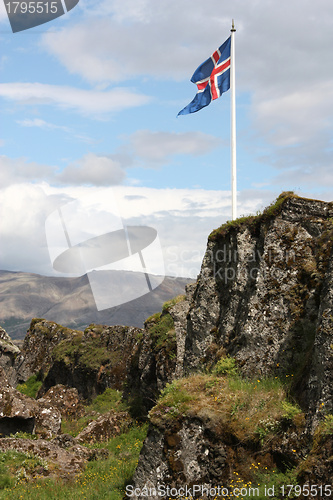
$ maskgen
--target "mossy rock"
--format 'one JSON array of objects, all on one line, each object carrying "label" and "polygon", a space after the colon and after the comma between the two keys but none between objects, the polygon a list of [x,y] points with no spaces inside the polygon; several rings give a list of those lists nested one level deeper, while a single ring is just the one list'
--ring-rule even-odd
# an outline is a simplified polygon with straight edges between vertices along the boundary
[{"label": "mossy rock", "polygon": [[252,231],[250,232],[255,232],[262,223],[270,221],[272,218],[277,216],[281,211],[284,204],[288,199],[292,198],[299,198],[292,191],[288,191],[280,194],[278,198],[261,213],[238,218],[234,220],[228,221],[224,224],[218,228],[212,231],[208,238],[208,241],[215,241],[221,237],[225,237],[229,231],[235,228],[247,227]]}]

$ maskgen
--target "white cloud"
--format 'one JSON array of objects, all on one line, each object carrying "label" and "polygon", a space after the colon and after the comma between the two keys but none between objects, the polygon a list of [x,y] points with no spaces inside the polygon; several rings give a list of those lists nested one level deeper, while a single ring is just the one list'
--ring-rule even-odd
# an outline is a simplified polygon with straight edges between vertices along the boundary
[{"label": "white cloud", "polygon": [[35,127],[48,130],[61,130],[65,132],[69,132],[71,131],[68,127],[54,124],[52,123],[47,122],[44,120],[36,118],[32,119],[17,120],[18,124],[24,127]]},{"label": "white cloud", "polygon": [[[61,169],[59,165],[53,166],[40,164],[36,162],[31,162],[24,158],[11,159],[5,156],[0,156],[0,182],[2,186],[7,186],[21,182],[29,181],[34,182],[45,181],[55,185],[63,185],[78,186],[82,185],[95,186],[111,186],[122,184],[127,176],[126,169],[138,162],[144,162],[144,166],[155,167],[167,162],[172,155],[183,154],[190,156],[194,156],[207,153],[217,146],[220,141],[216,137],[199,132],[185,133],[161,132],[154,132],[147,130],[142,130],[124,138],[125,142],[114,154],[98,154],[90,152],[71,162]],[[62,129],[67,133],[73,133],[75,138],[81,138],[67,127],[56,125],[36,118],[17,121],[21,126],[42,128],[48,130]]]},{"label": "white cloud", "polygon": [[[42,47],[57,57],[70,73],[78,74],[90,82],[118,82],[145,75],[166,79],[176,79],[189,78],[191,73],[200,62],[201,54],[206,58],[216,48],[215,44],[221,30],[221,17],[216,16],[216,12],[209,12],[197,3],[194,11],[190,12],[186,0],[168,2],[167,8],[163,3],[154,1],[143,2],[138,10],[136,1],[128,0],[122,7],[119,2],[110,4],[109,12],[105,12],[97,6],[95,14],[75,25],[68,26],[56,32],[52,31],[45,33],[42,38]],[[205,36],[198,36],[203,15],[210,27]],[[228,31],[230,20],[222,19]],[[97,11],[101,11],[101,17],[96,16]],[[213,34],[215,30],[216,35],[215,42]]]},{"label": "white cloud", "polygon": [[68,185],[91,185],[98,186],[115,185],[120,183],[125,179],[126,174],[120,162],[111,157],[98,155],[92,153],[88,153],[78,160],[70,164],[57,176],[57,180]]},{"label": "white cloud", "polygon": [[180,154],[195,156],[201,155],[209,152],[220,145],[221,140],[216,137],[200,132],[187,132],[183,133],[143,130],[139,130],[129,137],[129,142],[134,155],[151,164],[161,164],[165,162],[172,156]]},{"label": "white cloud", "polygon": [[47,197],[41,187],[26,183],[24,184],[17,184],[1,190],[0,204],[1,220],[0,234],[2,243],[0,247],[0,269],[4,270],[23,271],[30,271],[42,274],[48,274],[52,273],[46,242],[44,226],[45,220],[53,205],[52,199]]},{"label": "white cloud", "polygon": [[39,164],[36,162],[29,162],[24,158],[12,159],[2,155],[0,158],[0,183],[1,187],[9,186],[9,185],[27,181],[39,181],[53,176],[53,169],[51,166]]},{"label": "white cloud", "polygon": [[298,86],[297,90],[290,90],[282,94],[280,90],[279,95],[255,95],[255,104],[257,123],[258,127],[263,131],[268,129],[271,142],[277,146],[285,146],[294,145],[304,141],[310,140],[314,133],[320,133],[329,127],[331,130],[333,118],[333,77],[331,81],[319,82],[316,87],[316,92],[307,86],[302,88]]},{"label": "white cloud", "polygon": [[61,86],[36,83],[23,83],[18,82],[9,84],[5,83],[0,84],[0,96],[20,104],[27,105],[52,105],[67,109],[71,109],[77,112],[87,115],[104,115],[105,113],[116,112],[129,108],[146,104],[149,102],[150,98],[142,94],[136,93],[123,88],[114,88],[108,91],[87,90],[65,86]]},{"label": "white cloud", "polygon": [[[58,206],[63,206],[70,200],[91,198],[95,210],[99,210],[99,229],[102,235],[108,231],[109,212],[116,205],[125,225],[149,226],[156,229],[161,242],[164,254],[166,273],[172,275],[195,277],[199,272],[202,258],[206,247],[207,236],[211,231],[230,218],[230,192],[183,189],[154,189],[123,186],[117,186],[113,188],[57,187],[45,183],[40,185],[22,184],[14,185],[1,190],[0,203],[0,210],[3,215],[0,230],[0,236],[2,243],[0,250],[0,269],[33,272],[49,275],[53,273],[45,236],[45,220]],[[269,197],[269,193],[257,193],[249,192],[240,199],[240,213],[256,210]]]},{"label": "white cloud", "polygon": [[50,131],[58,130],[70,135],[73,138],[81,142],[88,144],[96,144],[98,141],[86,135],[77,133],[71,128],[66,126],[54,124],[38,118],[30,119],[17,120],[18,124],[23,127],[33,128],[37,128],[45,130]]}]

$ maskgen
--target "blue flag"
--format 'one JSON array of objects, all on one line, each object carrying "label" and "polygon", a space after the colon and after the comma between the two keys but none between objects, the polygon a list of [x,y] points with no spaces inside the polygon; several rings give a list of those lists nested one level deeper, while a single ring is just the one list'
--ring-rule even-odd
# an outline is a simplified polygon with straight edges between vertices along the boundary
[{"label": "blue flag", "polygon": [[183,115],[193,113],[198,111],[204,107],[210,104],[211,100],[215,100],[230,88],[230,63],[231,37],[229,37],[213,54],[212,56],[199,66],[192,76],[191,81],[197,85],[198,90],[196,95],[192,102],[179,112],[178,115]]}]

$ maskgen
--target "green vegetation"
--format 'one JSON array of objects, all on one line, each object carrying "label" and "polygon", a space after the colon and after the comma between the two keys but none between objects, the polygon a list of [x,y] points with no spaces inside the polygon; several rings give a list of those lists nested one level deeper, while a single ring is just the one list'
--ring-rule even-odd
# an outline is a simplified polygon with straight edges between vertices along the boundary
[{"label": "green vegetation", "polygon": [[220,359],[217,363],[213,369],[213,373],[216,375],[237,375],[238,371],[238,369],[236,365],[235,359],[229,356]]},{"label": "green vegetation", "polygon": [[163,428],[170,427],[177,421],[189,417],[197,417],[205,421],[207,426],[213,428],[215,433],[231,433],[240,443],[251,442],[263,444],[266,440],[278,434],[281,430],[283,422],[288,421],[293,424],[301,426],[304,420],[295,418],[302,415],[300,408],[296,405],[288,401],[285,386],[276,378],[271,378],[250,380],[242,378],[237,374],[237,370],[233,358],[227,357],[221,359],[213,370],[213,374],[196,374],[173,382],[167,385],[160,397],[156,406],[150,411],[149,416],[152,423]]},{"label": "green vegetation", "polygon": [[161,349],[162,347],[166,348],[171,358],[173,353],[175,355],[176,345],[176,337],[174,327],[174,322],[170,314],[168,312],[164,313],[159,313],[154,316],[150,321],[150,325],[148,329],[148,333],[151,338],[153,342],[153,348]]},{"label": "green vegetation", "polygon": [[89,406],[86,407],[86,412],[97,412],[103,414],[113,409],[117,411],[127,411],[127,406],[122,400],[122,396],[120,391],[111,388],[107,388],[104,392],[96,397]]},{"label": "green vegetation", "polygon": [[32,330],[33,330],[33,329],[37,323],[39,323],[43,321],[45,321],[45,319],[43,318],[33,318],[30,323],[30,325],[29,329]]},{"label": "green vegetation", "polygon": [[[168,384],[162,393],[156,405],[149,413],[150,421],[171,436],[179,430],[181,421],[185,423],[188,418],[197,419],[204,423],[206,430],[214,433],[214,441],[220,437],[227,446],[232,443],[233,449],[238,449],[241,457],[234,471],[230,461],[231,470],[229,479],[225,479],[224,485],[232,492],[233,488],[242,488],[249,493],[238,496],[244,500],[253,498],[268,499],[263,485],[279,494],[281,485],[297,485],[297,469],[293,467],[295,457],[300,451],[297,444],[292,445],[297,448],[289,450],[292,456],[281,462],[280,467],[272,467],[269,451],[271,445],[280,446],[281,438],[289,426],[296,433],[302,434],[305,427],[305,420],[300,408],[288,399],[285,384],[275,377],[267,378],[245,379],[240,376],[234,359],[227,356],[220,359],[210,373],[198,373]],[[253,451],[262,457],[262,462],[253,460]],[[222,497],[231,500],[235,497],[231,493]],[[333,420],[327,418],[327,425],[330,426]]]},{"label": "green vegetation", "polygon": [[[14,488],[15,485],[30,478],[38,471],[42,468],[44,471],[48,470],[48,463],[43,459],[30,453],[19,452],[15,450],[10,450],[5,452],[0,452],[0,491]],[[3,491],[1,498],[6,498]],[[10,499],[14,497],[6,497]]]},{"label": "green vegetation", "polygon": [[164,303],[162,307],[162,313],[164,313],[169,312],[169,311],[173,306],[182,301],[185,299],[185,295],[179,295]]},{"label": "green vegetation", "polygon": [[323,423],[322,424],[322,431],[324,435],[333,435],[333,415],[329,414],[331,415],[326,415]]},{"label": "green vegetation", "polygon": [[66,365],[79,363],[91,369],[98,370],[101,365],[105,365],[111,362],[114,364],[122,360],[122,353],[113,350],[112,352],[108,350],[105,344],[105,340],[98,334],[88,336],[79,331],[74,331],[71,335],[59,342],[54,348],[52,352],[52,356],[55,361],[63,361]]},{"label": "green vegetation", "polygon": [[[119,500],[123,498],[126,485],[130,482],[136,466],[141,448],[147,432],[147,424],[141,425],[133,422],[126,432],[108,441],[87,446],[95,448],[102,448],[108,450],[109,454],[108,458],[95,460],[87,463],[85,470],[74,478],[68,481],[47,478],[49,471],[57,473],[57,466],[51,462],[29,453],[10,451],[0,453],[0,496],[1,500],[74,500],[88,499],[93,500]],[[63,419],[62,426],[62,432],[68,432],[74,436],[78,434],[90,421],[111,410],[122,411],[127,409],[121,398],[121,392],[108,388],[103,394],[99,395],[88,405],[84,407],[84,415],[76,420]],[[30,435],[18,432],[14,437],[27,438],[32,439]]]},{"label": "green vegetation", "polygon": [[38,375],[32,375],[26,382],[17,386],[17,390],[23,394],[31,398],[36,398],[38,391],[42,385],[42,381],[38,379]]},{"label": "green vegetation", "polygon": [[121,392],[115,389],[107,388],[102,394],[97,396],[90,404],[85,406],[83,415],[80,418],[74,419],[70,417],[63,417],[61,427],[62,433],[70,434],[74,437],[76,436],[92,421],[111,410],[119,412],[128,410],[127,405],[122,401]]},{"label": "green vegetation", "polygon": [[259,212],[255,215],[243,216],[238,218],[234,220],[228,221],[224,224],[210,233],[208,240],[215,241],[217,238],[226,236],[229,231],[234,228],[238,228],[244,226],[255,232],[256,230],[262,222],[266,222],[277,215],[281,210],[283,205],[287,199],[293,197],[298,197],[292,191],[288,191],[280,194],[278,198],[269,206],[261,213]]},{"label": "green vegetation", "polygon": [[147,432],[147,425],[140,426],[134,425],[128,432],[99,445],[109,451],[108,459],[88,462],[85,470],[72,481],[40,479],[27,483],[27,476],[32,475],[36,469],[47,466],[46,462],[33,456],[15,452],[8,452],[0,454],[0,480],[1,500],[50,500],[121,500],[124,496],[125,487],[130,482],[136,466],[141,448]]}]

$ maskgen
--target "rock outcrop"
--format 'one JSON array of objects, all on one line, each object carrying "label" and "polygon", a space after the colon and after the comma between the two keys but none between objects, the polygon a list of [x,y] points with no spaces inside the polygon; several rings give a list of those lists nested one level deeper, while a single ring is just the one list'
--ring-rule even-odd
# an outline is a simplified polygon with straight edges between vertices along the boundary
[{"label": "rock outcrop", "polygon": [[[134,488],[156,488],[158,484],[178,485],[191,484],[215,485],[217,481],[231,485],[240,468],[244,486],[257,477],[252,469],[259,463],[272,473],[273,468],[284,474],[290,467],[295,469],[300,484],[310,481],[320,484],[330,484],[333,473],[332,455],[333,409],[333,203],[304,199],[289,193],[284,193],[260,215],[236,220],[222,226],[209,236],[206,252],[196,284],[187,287],[186,300],[168,311],[173,316],[176,339],[177,377],[185,376],[188,384],[178,388],[172,403],[168,397],[175,385],[169,386],[157,406],[150,411],[151,425],[133,481]],[[269,400],[264,398],[250,411],[241,395],[229,394],[234,405],[227,410],[217,405],[225,392],[215,393],[215,399],[202,409],[196,407],[203,393],[218,384],[214,378],[205,382],[199,399],[194,397],[193,386],[196,373],[214,370],[222,359],[235,361],[235,368],[242,377],[258,385],[265,378],[280,380],[286,385],[289,399],[284,404],[285,409],[295,402],[300,406],[297,415],[272,419],[269,415],[258,417]],[[241,434],[247,426],[246,420],[257,422],[256,430],[249,434]],[[237,428],[233,427],[234,419],[246,408]],[[185,406],[186,397],[192,401],[192,410]],[[219,417],[223,414],[229,417],[224,421]],[[319,457],[320,446],[324,455]]]},{"label": "rock outcrop", "polygon": [[74,479],[76,475],[82,472],[88,461],[95,459],[96,457],[103,458],[107,456],[107,451],[97,450],[90,449],[78,444],[68,435],[66,440],[63,435],[50,441],[50,440],[41,439],[35,440],[19,438],[4,438],[0,439],[0,450],[4,452],[10,450],[15,450],[25,453],[29,456],[35,456],[41,459],[35,470],[31,470],[31,477],[25,476],[24,480],[35,480],[39,478],[46,478],[61,479],[65,481],[69,481]]},{"label": "rock outcrop", "polygon": [[33,434],[46,438],[51,438],[55,436],[60,432],[61,420],[61,416],[59,410],[48,401],[37,401],[21,393],[12,387],[9,384],[3,369],[0,368],[0,436],[7,436],[21,432]]},{"label": "rock outcrop", "polygon": [[79,443],[93,443],[106,441],[128,430],[132,420],[130,416],[127,412],[116,412],[112,410],[90,422],[84,430],[79,433],[75,440]]},{"label": "rock outcrop", "polygon": [[[59,386],[76,388],[79,398],[90,400],[108,388],[121,390],[133,409],[134,416],[143,418],[156,402],[158,395],[168,382],[174,378],[177,362],[177,341],[175,332],[176,310],[184,320],[183,295],[179,304],[178,299],[172,300],[162,313],[157,313],[147,320],[144,329],[122,326],[91,325],[83,332],[67,329],[55,323],[41,319],[33,319],[25,339],[22,350],[14,365],[17,381],[23,382],[36,373],[44,383],[38,393],[38,398],[45,397],[45,393]],[[56,391],[55,399],[61,395]],[[171,316],[169,309],[174,311]],[[182,333],[184,345],[184,332]]]},{"label": "rock outcrop", "polygon": [[20,350],[12,341],[12,340],[5,330],[0,326],[0,367],[4,369],[8,378],[12,382],[10,383],[15,383],[16,379],[16,371],[14,368],[14,366],[16,359],[20,354]]},{"label": "rock outcrop", "polygon": [[212,233],[209,238],[206,252],[188,312],[185,355],[183,365],[184,373],[191,373],[203,364],[208,365],[217,361],[222,350],[236,359],[244,376],[275,376],[293,379],[292,391],[303,408],[314,413],[324,405],[328,413],[333,413],[333,258],[332,254],[333,238],[333,204],[300,198],[294,195],[281,195],[276,204],[270,207],[261,215],[238,220],[223,226]]},{"label": "rock outcrop", "polygon": [[70,387],[76,388],[80,397],[86,399],[91,399],[109,387],[121,389],[126,376],[127,368],[136,339],[141,330],[135,327],[92,325],[83,332],[62,327],[56,323],[42,319],[33,319],[25,339],[22,350],[22,358],[17,369],[19,379],[25,380],[37,372],[44,383],[37,396],[42,397],[50,388],[60,384]]}]

